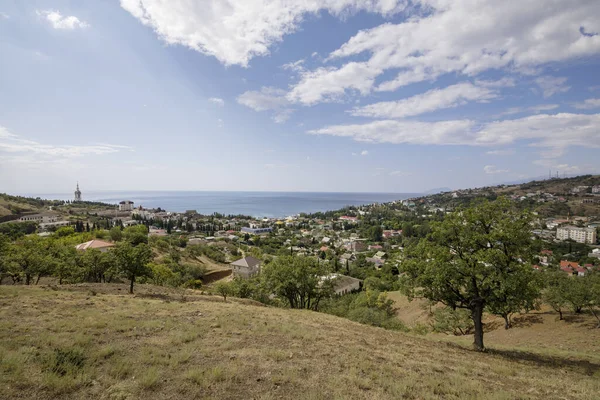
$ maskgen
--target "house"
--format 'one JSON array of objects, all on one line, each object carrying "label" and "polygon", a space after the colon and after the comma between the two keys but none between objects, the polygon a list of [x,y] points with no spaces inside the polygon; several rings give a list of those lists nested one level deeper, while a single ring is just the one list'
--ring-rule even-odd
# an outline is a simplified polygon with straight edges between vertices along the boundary
[{"label": "house", "polygon": [[126,201],[121,201],[119,204],[119,211],[132,211],[134,208],[134,203],[133,201],[125,200]]},{"label": "house", "polygon": [[381,259],[382,258],[369,257],[365,259],[368,262],[374,264],[377,269],[379,269],[385,264],[385,260]]},{"label": "house", "polygon": [[338,218],[338,221],[346,222],[351,223],[357,223],[358,221],[358,217],[348,216],[342,216]]},{"label": "house", "polygon": [[381,250],[384,248],[380,245],[371,245],[367,248],[370,250]]},{"label": "house", "polygon": [[386,257],[386,253],[382,251],[378,251],[374,256],[374,258],[383,259]]},{"label": "house", "polygon": [[358,240],[352,240],[354,241],[347,242],[344,244],[344,248],[349,251],[358,252],[363,252],[367,250],[367,245],[364,241]]},{"label": "house", "polygon": [[100,240],[90,240],[92,241],[85,242],[80,244],[76,246],[76,250],[81,251],[85,251],[89,249],[97,249],[101,252],[105,252],[109,250],[111,248],[115,246],[115,244],[113,243]]},{"label": "house", "polygon": [[339,274],[331,274],[321,278],[322,281],[329,280],[333,279],[333,289],[336,295],[342,295],[354,292],[360,290],[362,281],[359,279]]},{"label": "house", "polygon": [[232,271],[234,277],[238,276],[247,279],[259,273],[260,269],[261,261],[251,256],[246,257],[238,260],[231,263]]},{"label": "house", "polygon": [[564,272],[571,276],[577,275],[578,276],[582,276],[584,275],[580,274],[580,270],[584,270],[579,264],[580,263],[570,261],[562,260],[560,262],[560,269]]},{"label": "house", "polygon": [[167,236],[167,233],[165,229],[161,229],[154,227],[150,226],[148,236]]}]

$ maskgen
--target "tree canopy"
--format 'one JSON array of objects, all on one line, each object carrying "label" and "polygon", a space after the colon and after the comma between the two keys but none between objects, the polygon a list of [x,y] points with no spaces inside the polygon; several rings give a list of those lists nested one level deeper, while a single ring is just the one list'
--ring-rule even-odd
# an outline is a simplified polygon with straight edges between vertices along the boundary
[{"label": "tree canopy", "polygon": [[431,223],[431,233],[417,244],[407,249],[407,258],[402,266],[408,297],[421,297],[444,304],[452,309],[461,308],[469,310],[474,324],[474,348],[484,351],[482,314],[485,308],[498,313],[513,312],[529,306],[532,298],[538,297],[539,291],[530,263],[531,236],[530,231],[531,215],[515,210],[507,199],[500,199],[493,202],[484,201],[450,214],[442,221]]}]

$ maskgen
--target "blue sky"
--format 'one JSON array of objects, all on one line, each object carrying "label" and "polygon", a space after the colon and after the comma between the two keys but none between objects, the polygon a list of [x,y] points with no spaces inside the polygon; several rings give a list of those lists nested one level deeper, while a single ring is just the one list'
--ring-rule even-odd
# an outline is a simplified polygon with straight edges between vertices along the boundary
[{"label": "blue sky", "polygon": [[462,188],[547,176],[549,170],[563,174],[600,173],[600,2],[594,0],[451,1],[447,0],[174,0],[40,1],[0,0],[0,190],[12,193],[51,193],[71,191],[77,180],[84,190],[232,190],[417,192],[437,187]]}]

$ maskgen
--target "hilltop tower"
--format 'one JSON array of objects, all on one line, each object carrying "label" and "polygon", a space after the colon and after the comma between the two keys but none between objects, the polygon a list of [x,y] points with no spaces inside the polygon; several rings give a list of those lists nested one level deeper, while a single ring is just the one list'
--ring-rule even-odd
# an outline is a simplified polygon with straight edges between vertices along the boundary
[{"label": "hilltop tower", "polygon": [[74,202],[78,202],[82,201],[81,194],[81,192],[79,188],[78,181],[77,184],[76,191],[74,193]]}]

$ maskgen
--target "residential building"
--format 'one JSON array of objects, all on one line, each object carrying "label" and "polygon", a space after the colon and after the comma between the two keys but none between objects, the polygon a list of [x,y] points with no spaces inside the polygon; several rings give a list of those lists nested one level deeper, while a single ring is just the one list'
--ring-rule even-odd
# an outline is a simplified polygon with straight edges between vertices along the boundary
[{"label": "residential building", "polygon": [[597,239],[596,234],[596,230],[592,228],[581,228],[573,226],[565,226],[557,228],[557,239],[562,240],[566,240],[570,239],[580,243],[595,244]]},{"label": "residential building", "polygon": [[263,228],[241,227],[241,232],[255,235],[266,234],[272,232],[272,228],[269,227],[265,228]]},{"label": "residential building", "polygon": [[133,201],[125,200],[126,201],[121,201],[119,204],[119,211],[132,211],[134,208],[134,203]]},{"label": "residential building", "polygon": [[41,231],[45,231],[49,229],[50,228],[57,228],[69,226],[71,224],[70,221],[61,220],[61,221],[50,222],[46,223],[39,223],[37,228]]},{"label": "residential building", "polygon": [[246,279],[250,278],[254,276],[260,272],[261,261],[251,256],[246,257],[238,260],[231,263],[232,271],[234,277],[238,276]]},{"label": "residential building", "polygon": [[596,185],[598,186],[593,186],[592,189],[592,193],[595,194],[600,194],[600,185]]}]

